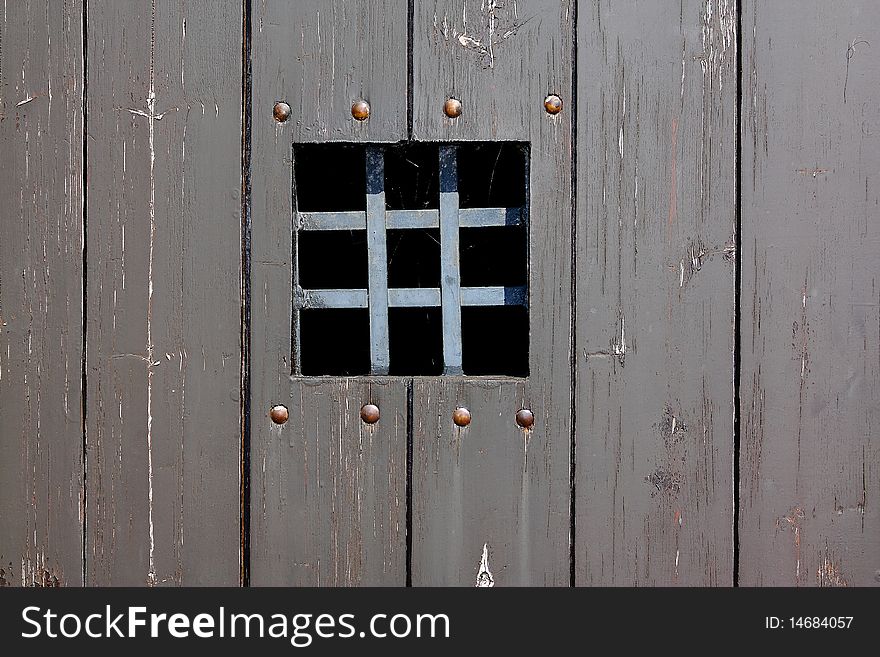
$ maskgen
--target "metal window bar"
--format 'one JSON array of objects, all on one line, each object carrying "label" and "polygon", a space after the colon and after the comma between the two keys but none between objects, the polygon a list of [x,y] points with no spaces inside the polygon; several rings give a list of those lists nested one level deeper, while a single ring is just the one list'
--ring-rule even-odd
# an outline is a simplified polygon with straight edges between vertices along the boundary
[{"label": "metal window bar", "polygon": [[[320,212],[296,212],[295,231],[367,230],[368,289],[302,289],[298,282],[298,266],[294,263],[294,330],[299,331],[299,311],[306,309],[369,309],[371,375],[388,375],[390,363],[388,315],[388,307],[441,307],[445,374],[462,374],[461,306],[483,306],[528,305],[527,286],[460,287],[459,228],[509,226],[521,225],[525,220],[526,208],[459,208],[459,201],[456,145],[440,145],[439,152],[440,189],[439,208],[422,210],[385,210],[384,151],[380,146],[368,146],[366,150],[366,211]],[[441,288],[388,288],[386,231],[392,229],[420,229],[439,228],[441,247]],[[296,367],[299,374],[299,357]]]}]

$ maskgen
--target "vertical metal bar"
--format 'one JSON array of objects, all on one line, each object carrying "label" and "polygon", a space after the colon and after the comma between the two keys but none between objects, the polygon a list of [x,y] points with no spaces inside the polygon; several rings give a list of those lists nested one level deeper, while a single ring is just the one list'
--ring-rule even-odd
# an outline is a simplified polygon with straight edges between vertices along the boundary
[{"label": "vertical metal bar", "polygon": [[[299,280],[299,232],[301,225],[297,208],[298,198],[295,175],[291,175],[292,192],[294,201],[293,216],[292,221],[293,227],[291,260],[292,270],[292,285],[293,297],[291,307],[292,311],[291,320],[291,351],[292,373],[298,376],[302,374],[301,361],[301,308],[300,297],[302,292]],[[294,162],[291,166],[291,174],[295,171],[295,165],[296,149],[292,149],[292,158]]]},{"label": "vertical metal bar", "polygon": [[388,374],[390,361],[389,350],[387,262],[384,175],[384,153],[381,147],[366,147],[366,224],[368,259],[368,300],[370,316],[370,339],[371,373],[378,375]]},{"label": "vertical metal bar", "polygon": [[462,374],[461,299],[459,256],[459,199],[457,169],[457,148],[452,145],[442,145],[439,154],[440,178],[440,198],[439,202],[441,287],[444,362],[446,374]]}]

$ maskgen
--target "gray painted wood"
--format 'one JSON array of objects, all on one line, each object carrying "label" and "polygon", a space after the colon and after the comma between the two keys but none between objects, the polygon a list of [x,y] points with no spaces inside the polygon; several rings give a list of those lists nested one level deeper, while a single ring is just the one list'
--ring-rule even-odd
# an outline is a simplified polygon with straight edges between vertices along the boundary
[{"label": "gray painted wood", "polygon": [[[261,441],[252,443],[252,465],[265,474],[254,478],[251,489],[252,563],[251,581],[255,585],[334,586],[403,586],[406,578],[406,384],[402,379],[384,377],[376,380],[314,377],[302,378],[285,384],[285,391],[272,400],[287,405],[291,419],[284,425],[275,425],[258,409],[254,414],[254,426],[266,423],[269,430],[260,432]],[[379,422],[371,426],[360,419],[361,405],[368,403],[378,405],[381,415]]]},{"label": "gray painted wood", "polygon": [[[495,585],[567,585],[569,581],[570,331],[571,107],[552,117],[545,112],[542,102],[548,93],[559,93],[566,101],[571,84],[572,4],[562,0],[535,0],[511,3],[417,1],[414,6],[414,138],[424,140],[522,140],[530,142],[530,376],[526,379],[485,380],[456,377],[414,380],[414,435],[412,584],[474,586],[486,543]],[[514,423],[515,413],[524,406],[532,409],[537,421],[528,436]],[[468,407],[474,420],[464,431],[450,420],[457,405]],[[442,106],[449,95],[462,100],[463,112],[457,120],[445,117]]]},{"label": "gray painted wood", "polygon": [[95,0],[89,3],[88,378],[87,452],[87,582],[102,585],[236,584],[240,569],[240,307],[241,78],[242,6],[238,1],[177,3],[166,0],[136,4]]},{"label": "gray painted wood", "polygon": [[[293,262],[292,143],[299,141],[396,141],[406,138],[406,1],[257,3],[253,4],[253,109],[251,163],[251,419],[251,583],[255,585],[347,584],[400,585],[405,584],[405,549],[406,387],[399,379],[371,385],[368,379],[291,379],[291,333]],[[368,432],[358,417],[360,406],[370,400],[378,404],[383,418]],[[267,416],[271,406],[289,399],[290,420],[279,429]],[[350,106],[359,96],[369,101],[373,112],[366,122],[352,120]],[[293,112],[286,124],[273,121],[272,108],[276,100],[287,100]],[[364,175],[360,167],[352,167],[352,175]],[[358,490],[360,506],[351,502]]]},{"label": "gray painted wood", "polygon": [[[279,77],[266,81],[266,92],[272,91],[271,101],[284,100],[290,104],[292,112],[284,133],[291,142],[356,141],[397,141],[406,137],[407,85],[407,0],[298,0],[292,3],[274,0],[254,4],[252,17],[254,38],[253,63],[255,73],[275,71]],[[356,122],[351,115],[351,105],[361,98],[370,104],[370,119]],[[254,117],[271,116],[271,106],[257,105],[255,96]]]},{"label": "gray painted wood", "polygon": [[[566,406],[555,407],[552,400],[541,396],[541,388],[532,380],[490,380],[449,377],[415,379],[414,390],[413,536],[412,577],[415,586],[476,586],[483,550],[487,545],[489,570],[496,586],[566,586],[569,582],[568,443]],[[535,428],[526,432],[515,423],[515,413],[522,408],[531,408],[536,414]],[[461,428],[454,424],[451,416],[457,407],[465,407],[472,413],[471,425]]]},{"label": "gray painted wood", "polygon": [[876,431],[880,420],[880,327],[880,234],[877,175],[880,170],[880,70],[876,58],[880,40],[880,15],[874,2],[748,2],[743,3],[742,314],[740,582],[744,585],[804,586],[877,585],[876,573],[880,565],[880,454]]},{"label": "gray painted wood", "polygon": [[82,507],[83,497],[81,373],[82,363],[83,80],[82,53],[82,2],[72,1],[48,13],[46,7],[16,1],[5,6],[0,27],[0,224],[0,446],[4,455],[0,462],[0,585],[77,585],[82,583]]},{"label": "gray painted wood", "polygon": [[733,1],[683,1],[678,12],[661,3],[613,2],[581,3],[578,19],[577,374],[576,495],[576,584],[581,585],[730,585],[733,580],[733,425],[733,363],[735,211],[736,15]]}]

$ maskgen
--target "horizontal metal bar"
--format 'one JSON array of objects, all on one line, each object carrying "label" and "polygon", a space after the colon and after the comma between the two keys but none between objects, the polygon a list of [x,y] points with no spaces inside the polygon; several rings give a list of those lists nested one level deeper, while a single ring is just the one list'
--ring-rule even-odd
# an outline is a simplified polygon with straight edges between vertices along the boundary
[{"label": "horizontal metal bar", "polygon": [[519,225],[522,223],[524,213],[522,208],[459,208],[459,224],[461,228],[494,227]]},{"label": "horizontal metal bar", "polygon": [[[366,289],[342,289],[314,290],[302,290],[296,295],[295,304],[298,309],[335,309],[344,308],[363,309],[368,308],[368,295]],[[489,306],[526,305],[527,295],[525,287],[465,287],[461,288],[461,306]],[[439,307],[441,303],[440,289],[436,288],[393,288],[388,290],[388,307]]]},{"label": "horizontal metal bar", "polygon": [[389,290],[389,307],[438,307],[441,303],[440,290],[436,288],[393,288]]},{"label": "horizontal metal bar", "polygon": [[297,212],[298,223],[296,228],[303,231],[334,230],[366,230],[366,211],[341,211],[339,212]]},{"label": "horizontal metal bar", "polygon": [[525,285],[516,287],[461,287],[461,306],[509,306],[514,305],[527,306],[527,291]]},{"label": "horizontal metal bar", "polygon": [[[353,230],[364,230],[366,226],[366,213],[362,211],[343,211],[339,212],[298,212],[298,229],[305,231]],[[520,225],[523,220],[523,208],[463,208],[459,210],[459,225],[463,228],[494,227]],[[418,210],[388,210],[385,214],[386,230],[410,229],[424,229],[439,228],[439,209],[420,209]]]}]

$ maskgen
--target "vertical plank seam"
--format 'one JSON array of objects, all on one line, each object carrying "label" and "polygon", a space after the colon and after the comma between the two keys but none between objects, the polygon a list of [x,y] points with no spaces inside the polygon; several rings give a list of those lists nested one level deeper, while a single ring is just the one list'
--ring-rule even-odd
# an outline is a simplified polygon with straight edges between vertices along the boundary
[{"label": "vertical plank seam", "polygon": [[405,513],[405,586],[412,587],[412,579],[413,511],[412,506],[413,496],[414,424],[414,378],[408,378],[406,385],[406,456],[405,501],[406,506]]},{"label": "vertical plank seam", "polygon": [[577,362],[577,230],[577,87],[578,81],[577,60],[578,0],[573,0],[572,13],[571,74],[571,103],[570,116],[571,130],[570,195],[571,201],[570,308],[570,472],[570,529],[569,544],[570,577],[569,586],[576,586],[576,436]]},{"label": "vertical plank seam", "polygon": [[241,219],[241,279],[240,284],[241,304],[241,333],[240,337],[241,359],[240,382],[240,418],[241,424],[240,469],[240,587],[250,586],[250,446],[251,442],[250,397],[251,388],[250,375],[251,287],[251,218],[250,211],[251,175],[251,0],[242,0],[242,92]]},{"label": "vertical plank seam", "polygon": [[413,141],[413,118],[414,96],[414,56],[413,52],[414,32],[414,0],[409,0],[407,4],[407,86],[406,90],[407,108],[407,140]]},{"label": "vertical plank seam", "polygon": [[82,343],[81,348],[81,421],[82,443],[81,467],[82,481],[81,523],[82,527],[81,550],[81,571],[82,585],[86,586],[87,568],[87,522],[88,506],[87,469],[88,465],[87,442],[87,319],[88,315],[87,280],[87,205],[88,183],[88,50],[88,0],[83,0],[81,33],[82,45],[82,81],[83,85],[82,100],[82,175],[81,254],[82,281],[81,298]]},{"label": "vertical plank seam", "polygon": [[733,398],[733,496],[733,524],[732,531],[733,553],[733,587],[739,587],[740,538],[739,533],[740,507],[740,456],[741,434],[740,381],[741,369],[741,326],[742,320],[741,307],[742,265],[742,156],[742,79],[743,75],[742,56],[742,0],[736,2],[736,23],[737,79],[735,121],[735,239],[736,257],[735,261],[734,308]]}]

